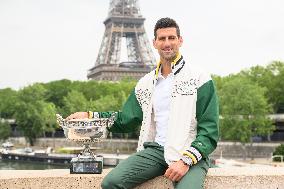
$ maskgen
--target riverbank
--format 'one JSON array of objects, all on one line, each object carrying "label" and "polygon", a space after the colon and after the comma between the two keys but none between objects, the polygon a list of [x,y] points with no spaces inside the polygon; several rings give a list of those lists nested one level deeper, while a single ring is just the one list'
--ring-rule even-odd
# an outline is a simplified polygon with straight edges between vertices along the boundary
[{"label": "riverbank", "polygon": [[[210,156],[214,158],[218,158],[222,157],[228,159],[242,159],[246,158],[250,159],[257,158],[270,158],[276,147],[282,143],[256,143],[243,145],[237,142],[219,142],[217,147],[215,151]],[[114,154],[118,153],[125,154],[130,154],[135,152],[137,147],[137,140],[113,139],[102,139],[101,142],[91,144],[92,147],[96,148],[96,151],[100,153],[110,153]],[[69,141],[65,138],[38,138],[35,143],[35,148],[45,148],[50,147],[54,149],[65,147],[80,147],[80,144],[75,142]],[[22,147],[28,146],[28,144],[23,137],[15,138],[9,138],[9,140],[17,146]]]},{"label": "riverbank", "polygon": [[[12,162],[13,161],[19,164],[23,163],[27,165],[29,165],[25,163],[32,163],[46,165],[51,165],[66,166],[70,165],[70,163],[71,159],[76,157],[79,155],[77,154],[63,154],[47,153],[43,150],[40,150],[40,154],[35,151],[33,152],[28,152],[30,153],[25,152],[21,149],[9,150],[5,149],[5,150],[0,151],[0,161],[2,158],[2,162],[6,161],[8,161]],[[113,167],[125,159],[130,155],[128,154],[107,154],[99,153],[101,154],[96,154],[103,158],[103,166]],[[11,167],[7,166],[3,166],[3,163],[2,163],[2,168],[0,163],[0,170],[5,168],[10,169],[14,169]],[[20,166],[19,169],[23,169]],[[17,167],[19,166],[14,166]]]}]

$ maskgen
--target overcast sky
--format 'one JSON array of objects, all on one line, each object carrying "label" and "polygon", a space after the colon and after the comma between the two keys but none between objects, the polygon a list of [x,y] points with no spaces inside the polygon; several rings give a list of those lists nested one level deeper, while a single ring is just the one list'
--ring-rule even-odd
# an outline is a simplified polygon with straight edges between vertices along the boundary
[{"label": "overcast sky", "polygon": [[[18,89],[36,82],[46,82],[63,79],[78,80],[86,80],[87,70],[94,66],[105,28],[103,22],[107,17],[109,5],[109,0],[0,0],[0,89],[8,87]],[[172,17],[179,23],[184,41],[181,51],[188,63],[198,65],[205,68],[210,73],[224,76],[257,65],[266,65],[274,60],[284,61],[284,0],[174,0],[139,0],[142,15],[146,18],[145,27],[148,37],[152,41],[154,24],[160,17]]]}]

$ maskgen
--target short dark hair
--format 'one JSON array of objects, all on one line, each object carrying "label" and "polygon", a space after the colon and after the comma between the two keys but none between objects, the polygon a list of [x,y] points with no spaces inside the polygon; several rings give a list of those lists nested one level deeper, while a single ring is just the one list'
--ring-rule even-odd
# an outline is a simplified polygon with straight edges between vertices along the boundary
[{"label": "short dark hair", "polygon": [[164,18],[160,18],[156,23],[154,30],[154,36],[156,40],[157,36],[156,32],[158,29],[165,28],[173,27],[176,28],[177,36],[180,37],[180,30],[178,25],[175,20],[174,20],[170,18],[166,17]]}]

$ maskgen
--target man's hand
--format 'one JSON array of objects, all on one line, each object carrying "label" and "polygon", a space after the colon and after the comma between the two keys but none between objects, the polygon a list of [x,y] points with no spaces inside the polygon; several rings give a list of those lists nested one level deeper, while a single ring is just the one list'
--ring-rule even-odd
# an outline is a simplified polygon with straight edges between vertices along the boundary
[{"label": "man's hand", "polygon": [[164,175],[166,177],[175,182],[175,181],[179,181],[188,171],[189,170],[189,166],[184,164],[185,163],[181,160],[178,161],[173,163],[172,163],[166,171]]},{"label": "man's hand", "polygon": [[68,121],[72,119],[87,119],[88,117],[88,112],[77,112],[75,113],[74,113],[68,116],[66,119]]}]

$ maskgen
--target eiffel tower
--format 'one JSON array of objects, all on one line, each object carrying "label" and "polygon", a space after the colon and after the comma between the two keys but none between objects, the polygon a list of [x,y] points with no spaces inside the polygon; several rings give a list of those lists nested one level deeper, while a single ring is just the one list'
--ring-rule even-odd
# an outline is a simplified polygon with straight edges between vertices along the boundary
[{"label": "eiffel tower", "polygon": [[[144,28],[144,24],[145,18],[142,17],[138,4],[138,0],[111,0],[107,19],[104,21],[105,27],[105,31],[98,55],[94,67],[88,70],[88,74],[87,75],[88,79],[117,81],[126,77],[130,77],[136,79],[140,78],[153,69],[156,61]],[[121,54],[124,50],[126,55],[124,61],[121,61]],[[124,45],[124,49],[121,47]]]}]

